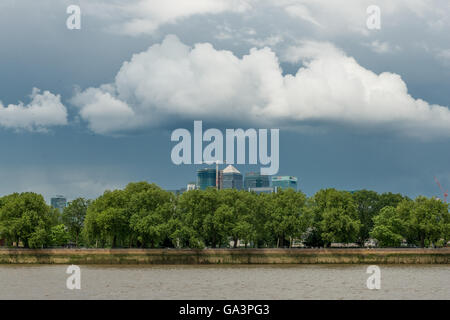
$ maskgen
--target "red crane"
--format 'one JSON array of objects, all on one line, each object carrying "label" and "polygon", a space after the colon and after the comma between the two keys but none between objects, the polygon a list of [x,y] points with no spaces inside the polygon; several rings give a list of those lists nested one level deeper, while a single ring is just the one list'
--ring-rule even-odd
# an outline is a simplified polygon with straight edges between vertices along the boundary
[{"label": "red crane", "polygon": [[448,191],[448,190],[446,191],[445,192],[437,178],[435,176],[434,178],[435,180],[440,189],[444,196],[444,202],[447,203]]}]

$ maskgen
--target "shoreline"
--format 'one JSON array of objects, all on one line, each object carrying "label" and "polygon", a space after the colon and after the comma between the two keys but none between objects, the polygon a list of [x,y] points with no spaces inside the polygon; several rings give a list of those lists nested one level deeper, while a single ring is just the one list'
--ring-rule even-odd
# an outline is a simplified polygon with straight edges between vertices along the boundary
[{"label": "shoreline", "polygon": [[450,264],[450,248],[429,249],[401,248],[384,249],[380,248],[341,248],[313,249],[305,248],[283,249],[154,249],[44,249],[0,248],[0,264],[42,264],[117,265],[122,264],[137,265],[141,264],[158,265],[233,265],[245,264],[249,265],[268,264]]}]

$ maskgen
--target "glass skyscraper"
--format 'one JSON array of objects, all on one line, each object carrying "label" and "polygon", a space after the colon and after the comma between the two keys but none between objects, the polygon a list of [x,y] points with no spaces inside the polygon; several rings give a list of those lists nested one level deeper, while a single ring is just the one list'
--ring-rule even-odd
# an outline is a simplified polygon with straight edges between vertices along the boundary
[{"label": "glass skyscraper", "polygon": [[198,187],[200,190],[204,190],[208,188],[209,187],[216,187],[216,170],[211,168],[208,168],[204,169],[199,169],[197,172],[197,183]]},{"label": "glass skyscraper", "polygon": [[276,176],[272,177],[272,187],[284,189],[291,188],[297,191],[297,185],[298,181],[297,177],[289,176]]},{"label": "glass skyscraper", "polygon": [[57,209],[61,212],[63,211],[67,204],[67,200],[64,196],[60,195],[56,195],[58,196],[51,198],[51,205],[52,207]]},{"label": "glass skyscraper", "polygon": [[223,189],[234,189],[241,190],[243,187],[243,177],[241,173],[234,167],[230,164],[228,167],[223,170],[223,176],[222,185]]},{"label": "glass skyscraper", "polygon": [[270,187],[270,183],[269,176],[265,175],[261,175],[260,173],[255,172],[245,173],[244,189],[248,191],[251,188],[266,188]]}]

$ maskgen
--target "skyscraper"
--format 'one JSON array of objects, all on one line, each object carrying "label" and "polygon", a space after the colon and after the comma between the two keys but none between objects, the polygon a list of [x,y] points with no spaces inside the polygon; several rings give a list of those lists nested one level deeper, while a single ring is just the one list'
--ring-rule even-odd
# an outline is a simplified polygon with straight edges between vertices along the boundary
[{"label": "skyscraper", "polygon": [[209,187],[216,187],[216,169],[208,168],[204,168],[206,169],[199,169],[197,172],[197,183],[198,187],[200,190],[204,190],[208,188]]},{"label": "skyscraper", "polygon": [[255,172],[245,173],[244,189],[248,191],[250,187],[251,188],[265,188],[270,187],[270,183],[269,176],[265,175],[261,175],[260,173]]},{"label": "skyscraper", "polygon": [[297,184],[298,180],[297,177],[289,176],[276,176],[272,177],[272,187],[284,189],[291,188],[297,191]]},{"label": "skyscraper", "polygon": [[234,189],[241,190],[243,187],[243,176],[234,166],[230,165],[223,170],[222,183],[223,190],[224,189]]},{"label": "skyscraper", "polygon": [[52,207],[57,209],[61,212],[63,211],[67,204],[67,200],[64,196],[60,195],[58,195],[52,198],[51,199],[51,205]]}]

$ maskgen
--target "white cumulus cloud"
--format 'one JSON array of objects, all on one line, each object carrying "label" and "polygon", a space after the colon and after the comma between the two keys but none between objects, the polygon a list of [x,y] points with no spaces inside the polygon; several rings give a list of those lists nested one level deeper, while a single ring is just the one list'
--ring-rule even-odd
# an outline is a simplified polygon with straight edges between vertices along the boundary
[{"label": "white cumulus cloud", "polygon": [[81,116],[95,132],[106,134],[137,128],[156,127],[171,121],[191,119],[235,122],[244,121],[274,126],[300,126],[312,122],[326,126],[336,124],[365,128],[369,127],[381,130],[389,129],[411,135],[450,135],[450,111],[446,106],[432,105],[420,99],[413,98],[408,92],[406,84],[398,74],[387,72],[377,74],[359,65],[357,61],[330,43],[306,41],[288,49],[282,57],[283,60],[303,63],[295,75],[283,74],[277,55],[269,48],[251,49],[249,53],[241,58],[229,51],[217,50],[209,43],[203,43],[190,47],[184,44],[175,36],[168,36],[162,43],[151,46],[147,51],[134,55],[131,60],[123,64],[113,83],[94,88],[89,88],[76,94],[72,102],[79,107]]},{"label": "white cumulus cloud", "polygon": [[65,125],[67,124],[67,111],[65,107],[61,102],[61,99],[59,95],[55,95],[48,91],[41,92],[38,88],[34,88],[31,95],[31,100],[29,104],[25,105],[20,101],[17,105],[11,104],[5,107],[0,100],[0,126],[9,129],[33,131],[46,131],[49,127]]}]

